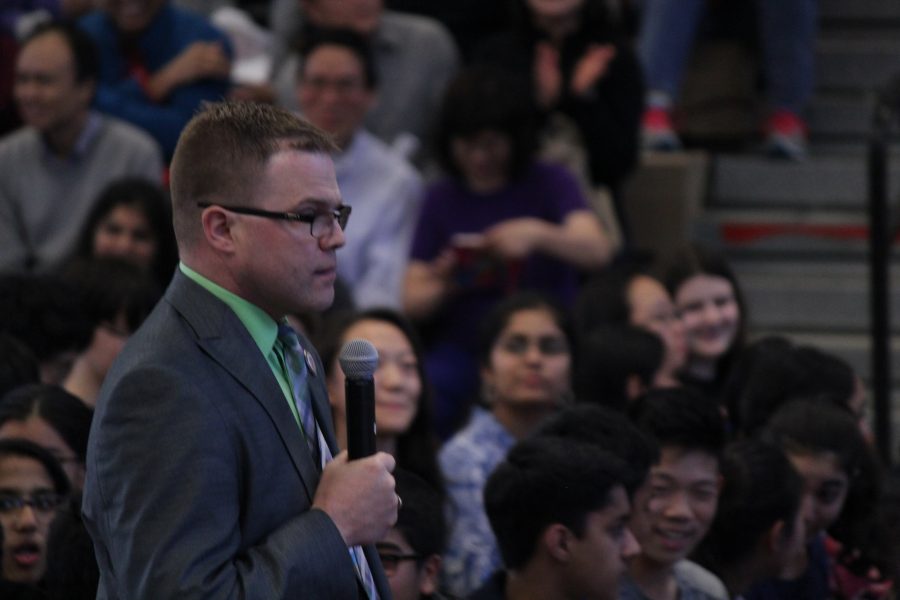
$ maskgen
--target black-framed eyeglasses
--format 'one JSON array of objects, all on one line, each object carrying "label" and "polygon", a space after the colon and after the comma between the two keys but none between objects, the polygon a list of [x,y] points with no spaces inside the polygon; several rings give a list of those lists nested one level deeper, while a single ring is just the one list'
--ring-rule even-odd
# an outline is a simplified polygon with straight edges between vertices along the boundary
[{"label": "black-framed eyeglasses", "polygon": [[26,506],[28,506],[38,513],[47,514],[55,510],[62,502],[62,497],[58,494],[50,492],[41,492],[27,498],[13,494],[0,494],[0,514],[9,514],[18,512]]},{"label": "black-framed eyeglasses", "polygon": [[333,210],[306,213],[278,212],[250,207],[232,206],[198,201],[197,206],[201,208],[207,208],[211,206],[217,206],[225,210],[235,213],[271,219],[306,223],[310,224],[310,233],[317,240],[332,234],[335,222],[340,226],[341,230],[345,230],[351,213],[351,207],[346,205],[341,206]]},{"label": "black-framed eyeglasses", "polygon": [[381,560],[381,566],[384,567],[384,574],[389,577],[397,572],[397,567],[405,560],[419,560],[423,556],[410,552],[405,552],[397,545],[391,542],[379,542],[374,546],[378,552],[378,556]]},{"label": "black-framed eyeglasses", "polygon": [[400,562],[408,560],[417,560],[421,557],[417,554],[406,554],[384,553],[379,553],[379,557],[386,575],[391,576],[395,574]]}]

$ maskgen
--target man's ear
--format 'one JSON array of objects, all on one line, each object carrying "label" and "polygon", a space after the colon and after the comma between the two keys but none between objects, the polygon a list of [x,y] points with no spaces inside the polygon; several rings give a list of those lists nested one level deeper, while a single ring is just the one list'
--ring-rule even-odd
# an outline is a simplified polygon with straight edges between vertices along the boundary
[{"label": "man's ear", "polygon": [[234,223],[233,216],[217,206],[211,206],[204,209],[201,215],[201,222],[204,236],[211,247],[218,252],[229,254],[233,253],[235,248],[232,227]]},{"label": "man's ear", "polygon": [[429,596],[435,594],[438,590],[438,583],[441,563],[443,558],[437,554],[432,554],[426,558],[419,572],[419,591],[424,596]]},{"label": "man's ear", "polygon": [[778,520],[771,526],[763,538],[763,542],[768,553],[775,554],[781,553],[785,550],[789,540],[785,535],[785,522],[782,520]]},{"label": "man's ear", "polygon": [[544,530],[539,539],[539,543],[543,546],[543,551],[550,557],[559,562],[568,562],[571,554],[571,545],[574,536],[570,529],[559,523],[553,523]]},{"label": "man's ear", "polygon": [[85,107],[90,108],[96,93],[96,89],[97,85],[95,80],[91,79],[85,79],[84,81],[76,82],[76,93],[80,96]]},{"label": "man's ear", "polygon": [[366,104],[367,108],[366,113],[370,112],[373,106],[377,103],[379,96],[380,95],[375,87],[367,89],[367,97]]}]

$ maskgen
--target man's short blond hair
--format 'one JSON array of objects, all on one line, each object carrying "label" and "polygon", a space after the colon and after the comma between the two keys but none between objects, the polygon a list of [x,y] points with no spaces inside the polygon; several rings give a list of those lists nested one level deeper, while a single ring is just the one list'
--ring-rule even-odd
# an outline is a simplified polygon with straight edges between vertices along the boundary
[{"label": "man's short blond hair", "polygon": [[336,150],[334,143],[326,133],[291,112],[265,104],[230,101],[206,104],[182,131],[176,147],[170,170],[174,229],[180,250],[192,245],[200,231],[198,202],[230,204],[247,204],[252,202],[254,186],[269,158],[285,147],[312,153],[330,153]]}]

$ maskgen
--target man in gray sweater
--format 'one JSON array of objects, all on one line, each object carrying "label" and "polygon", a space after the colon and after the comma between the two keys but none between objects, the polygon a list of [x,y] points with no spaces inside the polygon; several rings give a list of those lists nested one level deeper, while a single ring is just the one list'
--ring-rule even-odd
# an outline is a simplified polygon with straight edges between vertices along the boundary
[{"label": "man in gray sweater", "polygon": [[139,176],[160,183],[164,167],[160,150],[149,135],[127,124],[90,110],[97,74],[96,52],[89,37],[72,26],[51,22],[35,29],[23,43],[16,62],[15,99],[25,126],[0,140],[0,272],[55,270],[68,259],[73,250],[85,220],[100,192],[112,181],[125,176]]}]

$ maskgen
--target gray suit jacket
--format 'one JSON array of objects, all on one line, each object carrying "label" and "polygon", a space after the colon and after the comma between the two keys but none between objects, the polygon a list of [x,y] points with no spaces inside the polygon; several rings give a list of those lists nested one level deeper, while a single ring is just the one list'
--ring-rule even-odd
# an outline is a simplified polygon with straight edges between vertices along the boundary
[{"label": "gray suit jacket", "polygon": [[[98,598],[130,600],[363,598],[348,550],[334,523],[324,512],[310,509],[320,474],[268,364],[241,322],[230,308],[178,271],[163,300],[131,340],[109,374],[97,404],[88,450],[84,508],[85,521],[94,542],[101,574]],[[324,370],[319,362],[311,386],[315,415],[331,448],[336,447],[323,378]],[[390,591],[373,546],[365,548],[381,598],[390,599]]]}]

